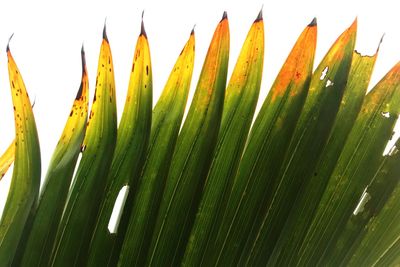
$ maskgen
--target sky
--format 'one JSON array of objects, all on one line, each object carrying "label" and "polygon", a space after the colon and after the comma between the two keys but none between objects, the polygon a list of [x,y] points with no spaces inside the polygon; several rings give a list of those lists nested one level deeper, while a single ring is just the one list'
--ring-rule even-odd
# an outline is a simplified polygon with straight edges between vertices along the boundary
[{"label": "sky", "polygon": [[[6,53],[5,49],[10,35],[15,33],[9,45],[17,63],[32,101],[36,99],[34,110],[41,145],[42,163],[42,178],[46,174],[48,163],[62,131],[80,83],[81,70],[80,55],[81,45],[85,46],[91,99],[94,92],[96,70],[103,26],[106,20],[108,38],[111,46],[114,63],[119,119],[124,105],[136,40],[140,32],[141,13],[144,9],[144,22],[150,45],[153,73],[154,104],[156,103],[176,59],[195,24],[196,44],[195,66],[189,99],[193,93],[208,46],[215,28],[225,10],[228,14],[231,40],[228,80],[247,32],[259,11],[263,7],[266,43],[263,78],[258,108],[263,101],[271,85],[298,36],[307,24],[316,16],[318,24],[318,40],[314,69],[336,38],[358,17],[358,28],[356,49],[363,54],[371,55],[376,51],[380,38],[385,34],[379,53],[371,83],[370,88],[400,59],[400,18],[396,1],[356,1],[346,0],[326,1],[322,0],[290,1],[249,1],[215,1],[204,0],[200,1],[116,1],[90,0],[52,1],[48,0],[28,1],[15,0],[1,3],[0,15],[0,153],[6,149],[14,137],[14,126],[8,77]],[[0,214],[5,201],[12,172],[11,168],[0,184]]]}]

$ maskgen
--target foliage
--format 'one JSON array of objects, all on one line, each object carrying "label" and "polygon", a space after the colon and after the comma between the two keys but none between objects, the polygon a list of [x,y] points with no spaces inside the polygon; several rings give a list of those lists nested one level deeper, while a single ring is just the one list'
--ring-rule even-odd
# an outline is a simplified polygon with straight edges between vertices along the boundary
[{"label": "foliage", "polygon": [[[0,224],[0,266],[201,266],[230,266],[235,265],[266,266],[351,266],[400,265],[400,182],[400,160],[397,141],[388,154],[383,153],[391,136],[400,111],[400,62],[370,91],[366,93],[377,55],[363,56],[354,50],[357,28],[357,20],[340,35],[314,71],[313,67],[316,44],[317,24],[315,18],[302,32],[281,69],[259,113],[254,116],[260,89],[264,56],[264,25],[261,11],[250,28],[228,84],[227,75],[229,56],[229,27],[226,12],[218,24],[211,41],[187,116],[183,119],[194,67],[195,37],[193,29],[174,66],[160,98],[152,110],[152,71],[149,44],[143,21],[135,50],[125,107],[118,128],[115,98],[114,70],[110,44],[104,29],[100,52],[94,98],[90,113],[88,107],[89,88],[84,52],[82,47],[82,75],[80,87],[46,174],[43,188],[39,195],[40,177],[40,149],[32,107],[20,73],[7,46],[10,83],[15,119],[15,139],[0,159],[0,176],[4,174],[14,161],[12,183]],[[109,223],[122,188],[126,189],[115,228],[110,229]]]}]

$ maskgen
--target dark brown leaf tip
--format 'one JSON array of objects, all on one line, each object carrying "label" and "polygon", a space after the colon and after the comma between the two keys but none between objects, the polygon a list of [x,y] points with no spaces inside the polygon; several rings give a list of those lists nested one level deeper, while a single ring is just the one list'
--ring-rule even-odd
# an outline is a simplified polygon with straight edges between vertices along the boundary
[{"label": "dark brown leaf tip", "polygon": [[190,35],[194,35],[195,34],[195,30],[194,32],[196,25],[197,24],[195,24],[192,29]]},{"label": "dark brown leaf tip", "polygon": [[[82,43],[81,54],[82,71],[82,78],[85,75],[86,71],[86,64],[85,53],[83,44]],[[80,99],[82,95],[83,85],[83,78],[80,85],[80,86],[75,99],[78,100]]]},{"label": "dark brown leaf tip", "polygon": [[225,11],[224,10],[223,15],[221,21],[221,22],[226,19],[227,19],[227,12]]},{"label": "dark brown leaf tip", "polygon": [[144,9],[142,12],[141,28],[140,36],[144,36],[147,40],[147,35],[145,29],[143,20],[144,14]]},{"label": "dark brown leaf tip", "polygon": [[254,22],[258,22],[263,20],[263,14],[262,13],[263,7],[261,7],[261,10],[260,10],[258,15]]},{"label": "dark brown leaf tip", "polygon": [[106,20],[108,19],[105,19],[103,30],[103,39],[108,42],[109,42],[108,39],[106,31]]},{"label": "dark brown leaf tip", "polygon": [[84,46],[82,43],[81,54],[82,70],[82,77],[85,74],[86,70],[86,62],[85,55]]},{"label": "dark brown leaf tip", "polygon": [[381,45],[385,36],[385,33],[384,33],[381,38],[380,40],[377,48],[376,53],[378,53]]},{"label": "dark brown leaf tip", "polygon": [[310,27],[312,27],[317,25],[317,20],[315,16],[312,21],[307,25]]},{"label": "dark brown leaf tip", "polygon": [[32,104],[31,106],[32,110],[35,106],[36,102],[36,95],[34,95],[34,99]]},{"label": "dark brown leaf tip", "polygon": [[9,52],[10,50],[9,44],[14,34],[13,32],[9,38],[6,49],[6,52]]},{"label": "dark brown leaf tip", "polygon": [[75,99],[78,100],[82,97],[83,85],[83,83],[81,83]]}]

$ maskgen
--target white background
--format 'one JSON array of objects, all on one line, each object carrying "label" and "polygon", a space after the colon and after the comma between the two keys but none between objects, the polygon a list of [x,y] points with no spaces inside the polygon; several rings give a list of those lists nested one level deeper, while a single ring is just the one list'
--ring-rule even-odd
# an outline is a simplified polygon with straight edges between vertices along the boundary
[{"label": "white background", "polygon": [[[158,98],[172,67],[194,24],[196,24],[196,53],[191,95],[195,87],[205,54],[214,30],[225,9],[228,13],[231,41],[229,77],[248,30],[263,4],[266,44],[263,79],[259,104],[263,101],[275,77],[298,36],[306,25],[316,16],[318,21],[318,40],[315,67],[340,33],[346,29],[357,16],[358,20],[358,37],[356,47],[362,54],[373,54],[383,33],[386,33],[378,58],[372,79],[371,87],[400,59],[400,23],[399,8],[395,1],[310,1],[249,1],[156,1],[2,1],[0,11],[0,151],[2,153],[14,138],[14,127],[5,49],[10,34],[15,33],[10,45],[11,50],[22,74],[32,102],[36,97],[34,111],[40,139],[42,155],[42,178],[45,174],[49,160],[63,128],[80,83],[81,68],[80,57],[80,49],[83,42],[86,52],[91,97],[94,91],[96,68],[104,21],[107,17],[107,31],[113,54],[117,93],[119,118],[123,109],[136,39],[140,31],[141,11],[145,10],[144,20],[151,51],[153,70],[154,104]],[[0,183],[0,214],[5,201],[12,171],[11,169]]]}]

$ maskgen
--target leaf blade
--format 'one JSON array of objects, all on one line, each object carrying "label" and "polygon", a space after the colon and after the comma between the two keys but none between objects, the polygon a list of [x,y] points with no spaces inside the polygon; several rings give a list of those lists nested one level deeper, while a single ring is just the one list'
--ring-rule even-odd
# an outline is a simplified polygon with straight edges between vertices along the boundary
[{"label": "leaf blade", "polygon": [[[133,63],[124,110],[119,126],[117,136],[117,141],[113,158],[109,173],[107,178],[106,193],[101,205],[100,210],[91,242],[88,263],[89,266],[98,266],[105,263],[112,266],[116,265],[126,230],[129,216],[131,211],[133,198],[136,190],[138,180],[145,158],[145,153],[147,149],[152,118],[151,114],[152,106],[152,70],[149,44],[142,20],[142,30],[137,41]],[[108,227],[115,203],[121,188],[127,185],[129,189],[126,204],[123,208],[122,217],[118,225],[117,233],[110,233]]]},{"label": "leaf blade", "polygon": [[15,142],[13,141],[0,158],[0,180],[2,179],[8,170],[11,165],[14,161],[15,157]]},{"label": "leaf blade", "polygon": [[[178,247],[185,245],[191,222],[194,218],[193,211],[198,201],[198,191],[206,176],[211,160],[210,156],[214,150],[220,123],[226,80],[229,51],[229,26],[225,12],[223,17],[217,27],[210,45],[189,112],[178,138],[160,208],[158,213],[156,225],[148,255],[147,264],[161,265],[179,262],[182,255],[175,255],[183,253]],[[177,228],[180,233],[175,233]]]},{"label": "leaf blade", "polygon": [[74,101],[67,121],[58,143],[51,159],[39,199],[39,204],[33,213],[34,217],[31,228],[25,230],[29,232],[22,258],[20,265],[24,266],[42,266],[48,263],[56,236],[57,228],[61,218],[75,167],[83,140],[85,135],[88,110],[88,79],[85,60],[85,55],[82,47],[81,55],[82,65],[82,73],[81,84]]},{"label": "leaf blade", "polygon": [[229,192],[232,185],[233,177],[235,175],[248,133],[253,116],[260,89],[264,54],[264,25],[261,10],[260,13],[252,25],[249,31],[238,58],[225,94],[224,108],[222,118],[221,127],[215,153],[205,185],[203,190],[202,197],[186,250],[182,265],[197,265],[201,263],[202,256],[208,241],[211,228],[216,227],[215,221],[220,211],[224,210],[226,200],[224,196]]},{"label": "leaf blade", "polygon": [[8,67],[12,97],[14,109],[15,131],[15,160],[12,181],[0,224],[0,263],[7,265],[11,265],[16,252],[19,240],[22,235],[29,213],[36,203],[39,192],[40,180],[40,150],[38,136],[34,117],[30,101],[21,75],[8,47],[7,46]]},{"label": "leaf blade", "polygon": [[298,249],[309,225],[309,218],[312,218],[329,178],[332,173],[347,138],[361,108],[365,96],[377,55],[371,56],[361,56],[361,54],[354,52],[348,80],[341,104],[332,131],[322,154],[308,182],[301,187],[297,198],[286,222],[284,227],[285,229],[280,236],[275,247],[268,264],[271,265],[279,264],[286,265],[291,265],[296,263],[290,261],[297,252]]},{"label": "leaf blade", "polygon": [[133,202],[133,206],[127,231],[118,264],[123,266],[138,265],[143,265],[145,262],[152,232],[155,222],[158,207],[161,200],[161,194],[164,187],[166,178],[175,146],[187,99],[194,65],[194,51],[195,41],[193,31],[189,38],[171,72],[162,94],[153,111],[153,116],[152,127],[147,157],[143,169],[138,187],[138,191]]},{"label": "leaf blade", "polygon": [[67,262],[74,265],[79,265],[86,261],[87,252],[96,217],[98,211],[106,180],[106,176],[110,166],[116,140],[117,122],[115,96],[115,89],[111,51],[104,27],[103,38],[100,53],[98,67],[98,72],[95,93],[82,149],[83,153],[72,189],[69,195],[68,199],[58,231],[56,241],[51,259],[51,264],[55,266],[62,266]]},{"label": "leaf blade", "polygon": [[[257,184],[263,193],[268,187],[268,181],[265,177],[268,169],[272,172],[279,170],[273,162],[279,162],[288,146],[287,140],[292,134],[307,93],[311,75],[316,42],[316,25],[312,23],[303,31],[288,57],[276,79],[261,109],[251,130],[247,146],[243,155],[233,187],[228,200],[228,205],[224,213],[220,215],[219,222],[221,226],[211,236],[213,237],[207,249],[204,258],[205,264],[232,264],[239,259],[229,256],[227,251],[238,250],[242,241],[249,230],[250,225],[258,204],[257,196],[249,198],[249,184]],[[276,151],[283,151],[283,153],[273,153]],[[225,250],[227,243],[230,249]],[[273,154],[273,161],[269,156]]]},{"label": "leaf blade", "polygon": [[[357,118],[356,122],[352,130],[322,198],[319,207],[312,224],[303,242],[303,245],[299,253],[299,263],[302,264],[326,260],[325,255],[336,240],[340,232],[356,205],[359,197],[374,175],[379,167],[384,149],[387,141],[391,136],[395,121],[400,108],[400,103],[398,86],[396,83],[400,77],[400,65],[396,65],[375,87],[366,97],[363,107]],[[394,115],[388,118],[381,114],[387,111]],[[319,247],[318,251],[312,248]]]}]

